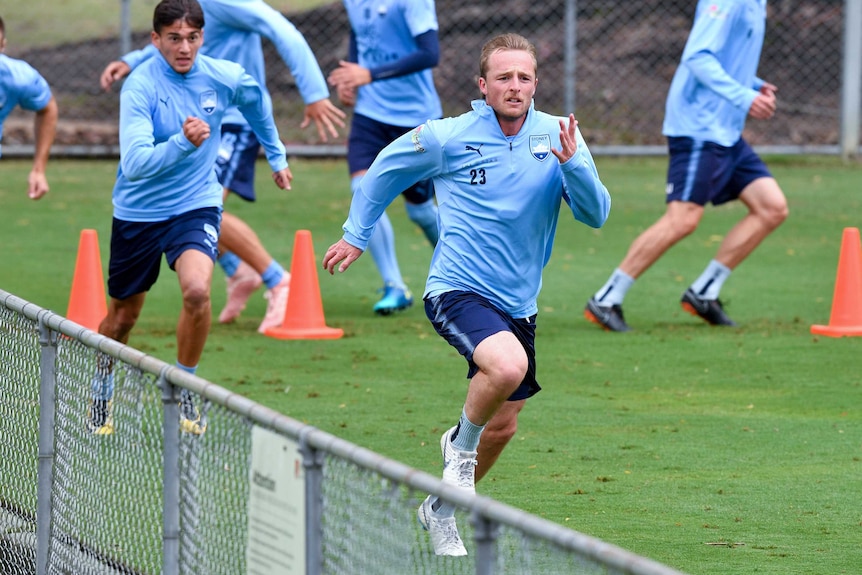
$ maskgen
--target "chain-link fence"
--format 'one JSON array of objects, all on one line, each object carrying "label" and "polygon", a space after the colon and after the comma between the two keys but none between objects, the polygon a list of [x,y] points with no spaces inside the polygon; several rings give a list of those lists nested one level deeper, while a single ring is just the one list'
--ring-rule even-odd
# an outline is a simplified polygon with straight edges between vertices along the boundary
[{"label": "chain-link fence", "polygon": [[[481,45],[494,34],[515,30],[531,39],[538,48],[540,81],[536,97],[539,107],[552,113],[567,114],[573,105],[593,151],[600,154],[606,147],[640,149],[649,145],[665,151],[661,129],[666,94],[692,23],[696,0],[548,0],[542,3],[525,0],[436,0],[442,57],[434,75],[446,116],[466,111],[470,100],[480,95],[475,82]],[[766,38],[758,75],[779,87],[779,111],[771,121],[749,121],[745,136],[753,145],[784,147],[796,152],[824,148],[835,153],[842,133],[842,91],[854,87],[858,92],[859,54],[844,54],[846,13],[856,0],[769,0]],[[50,81],[59,99],[63,120],[57,146],[82,146],[93,151],[116,145],[118,108],[117,92],[102,93],[97,83],[104,65],[120,55],[121,39],[114,37],[21,51],[10,45],[10,54],[27,59]],[[325,74],[337,67],[338,60],[347,54],[348,23],[342,2],[332,2],[311,10],[287,13],[289,18],[307,38]],[[316,131],[297,129],[303,114],[301,100],[289,72],[271,45],[266,45],[268,85],[272,91],[282,137],[295,151],[316,142]],[[32,133],[31,123],[20,123],[7,128],[5,153],[12,153],[15,144],[27,143]],[[131,47],[143,47],[150,39],[145,28],[132,33]],[[859,94],[850,94],[856,114],[849,117],[858,124]],[[852,80],[848,82],[843,73],[849,60]],[[849,38],[862,33],[850,27]],[[858,141],[858,125],[852,129]]]},{"label": "chain-link fence", "polygon": [[[143,575],[150,574],[264,575],[273,573],[405,575],[440,574],[683,575],[671,568],[481,496],[470,495],[434,477],[305,425],[0,290],[0,572],[7,574]],[[458,505],[459,527],[469,553],[467,557],[436,557],[429,536],[418,525],[415,511],[427,492]],[[92,434],[86,425],[94,375],[103,371],[109,364],[115,380],[112,400],[113,434]],[[180,387],[195,392],[207,430],[200,436],[180,432],[177,398]]]}]

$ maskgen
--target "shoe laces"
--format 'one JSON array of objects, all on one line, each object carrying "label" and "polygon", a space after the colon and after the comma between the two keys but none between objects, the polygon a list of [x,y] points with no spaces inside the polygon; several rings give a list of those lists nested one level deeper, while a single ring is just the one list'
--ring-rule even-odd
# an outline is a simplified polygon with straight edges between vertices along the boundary
[{"label": "shoe laces", "polygon": [[447,462],[446,467],[453,471],[457,479],[457,486],[463,488],[474,488],[475,480],[475,468],[477,465],[477,459],[470,457],[464,457],[458,452],[454,458]]},{"label": "shoe laces", "polygon": [[435,537],[438,542],[438,547],[444,547],[448,550],[453,549],[459,549],[464,546],[457,528],[456,521],[452,518],[443,518],[434,520],[435,526]]}]

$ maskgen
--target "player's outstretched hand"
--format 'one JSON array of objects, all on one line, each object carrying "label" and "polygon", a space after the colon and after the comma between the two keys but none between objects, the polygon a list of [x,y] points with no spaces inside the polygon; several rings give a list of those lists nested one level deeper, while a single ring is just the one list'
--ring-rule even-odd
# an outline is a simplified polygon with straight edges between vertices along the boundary
[{"label": "player's outstretched hand", "polygon": [[362,255],[363,251],[342,239],[329,247],[324,256],[323,261],[323,268],[327,270],[330,274],[334,274],[335,266],[340,263],[338,270],[340,273],[346,271],[351,264]]},{"label": "player's outstretched hand", "polygon": [[273,172],[272,176],[275,183],[280,189],[289,190],[291,189],[291,184],[293,176],[289,168],[284,169],[279,171]]},{"label": "player's outstretched hand", "polygon": [[560,163],[564,163],[573,157],[577,151],[577,141],[576,128],[578,123],[573,114],[569,114],[568,124],[561,118],[559,122],[560,126],[560,132],[561,150],[552,149],[552,153],[556,156]]},{"label": "player's outstretched hand", "polygon": [[323,98],[306,106],[303,120],[299,128],[304,129],[313,121],[316,125],[320,139],[324,142],[328,142],[327,132],[334,138],[338,138],[338,131],[336,125],[341,128],[345,127],[344,119],[346,116],[345,112],[336,107],[328,98]]}]

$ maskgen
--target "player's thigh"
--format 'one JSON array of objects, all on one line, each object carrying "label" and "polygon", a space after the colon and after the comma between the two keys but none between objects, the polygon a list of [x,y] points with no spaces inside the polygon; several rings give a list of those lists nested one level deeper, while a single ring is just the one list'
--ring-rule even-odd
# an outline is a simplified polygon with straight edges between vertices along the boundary
[{"label": "player's thigh", "polygon": [[744,203],[752,213],[766,215],[774,214],[778,217],[786,217],[787,211],[787,202],[783,192],[775,179],[771,177],[763,177],[754,180],[745,187],[739,197],[740,201]]},{"label": "player's thigh", "polygon": [[520,383],[526,374],[529,366],[527,354],[523,345],[511,331],[500,331],[482,340],[476,347],[473,354],[473,361],[483,372],[514,381]]}]

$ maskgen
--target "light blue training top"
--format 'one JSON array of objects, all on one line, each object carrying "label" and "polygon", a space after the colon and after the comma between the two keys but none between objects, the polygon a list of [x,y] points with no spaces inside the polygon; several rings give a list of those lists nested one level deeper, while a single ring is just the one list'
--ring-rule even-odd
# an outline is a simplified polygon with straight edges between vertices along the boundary
[{"label": "light blue training top", "polygon": [[766,0],[699,0],[693,25],[667,97],[663,133],[667,136],[680,136],[709,141],[728,147],[734,145],[741,137],[749,109],[763,83],[756,73],[764,40],[766,16]]},{"label": "light blue training top", "polygon": [[[258,83],[236,63],[211,58],[198,54],[192,69],[183,75],[175,72],[160,54],[140,65],[128,76],[120,94],[120,163],[113,193],[114,217],[130,221],[162,221],[182,213],[205,207],[221,207],[223,190],[214,170],[220,140],[219,135],[224,115],[235,105],[248,121],[262,145],[273,172],[287,168],[285,152],[272,117],[271,103]],[[200,117],[210,125],[211,135],[197,148],[184,136],[182,126],[188,116]]]},{"label": "light blue training top", "polygon": [[[434,0],[343,0],[356,41],[358,64],[370,69],[393,62],[417,51],[416,37],[426,32],[438,29]],[[411,127],[442,116],[442,107],[434,85],[432,68],[414,73],[375,81],[358,89],[354,112],[386,124]]]},{"label": "light blue training top", "polygon": [[52,95],[50,88],[46,80],[30,65],[25,61],[11,58],[0,53],[0,139],[2,139],[3,123],[16,106],[20,105],[23,109],[33,111],[40,111],[50,102]]},{"label": "light blue training top", "polygon": [[577,150],[573,157],[561,165],[550,149],[561,147],[559,118],[530,108],[524,124],[515,137],[505,137],[492,108],[483,100],[474,100],[471,111],[457,117],[429,121],[400,137],[383,149],[361,181],[343,228],[345,241],[364,250],[383,209],[405,189],[419,180],[433,178],[438,206],[440,238],[434,251],[425,290],[425,296],[456,290],[471,291],[486,298],[513,317],[522,318],[536,314],[543,268],[550,258],[561,202],[567,203],[575,219],[592,227],[601,227],[608,217],[612,199],[601,181],[586,143],[577,130]]},{"label": "light blue training top", "polygon": [[[265,65],[261,38],[267,38],[272,43],[287,66],[305,103],[309,104],[330,97],[329,88],[317,61],[305,39],[295,26],[280,13],[261,0],[200,0],[205,19],[204,40],[200,53],[208,56],[237,62],[266,90]],[[143,61],[157,54],[155,46],[151,45],[143,49],[131,52],[123,56],[122,60],[133,69]],[[226,117],[225,123],[245,125],[246,121],[238,111],[233,108]]]}]

